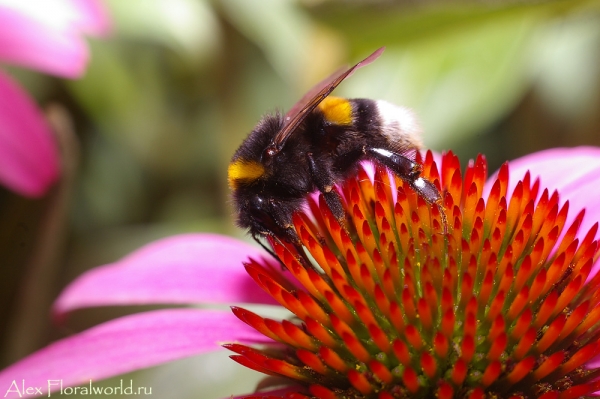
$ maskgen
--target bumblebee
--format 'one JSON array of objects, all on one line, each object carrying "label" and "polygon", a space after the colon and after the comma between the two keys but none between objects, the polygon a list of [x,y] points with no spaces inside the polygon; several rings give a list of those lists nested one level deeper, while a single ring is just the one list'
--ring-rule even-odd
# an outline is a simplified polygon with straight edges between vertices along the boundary
[{"label": "bumblebee", "polygon": [[299,240],[292,226],[292,215],[304,205],[306,196],[316,190],[320,191],[332,213],[344,227],[345,215],[340,197],[333,186],[356,172],[361,160],[370,160],[385,166],[402,179],[430,204],[435,204],[440,210],[445,231],[446,223],[441,194],[432,182],[421,176],[421,165],[415,161],[413,153],[421,147],[419,126],[411,111],[384,101],[365,99],[347,99],[330,96],[331,92],[357,69],[372,62],[380,56],[385,48],[381,48],[351,68],[335,74],[320,83],[310,91],[283,116],[277,113],[264,116],[234,154],[228,169],[228,183],[232,190],[233,204],[237,213],[237,226],[247,229],[254,239],[264,247],[259,238],[270,236],[286,240],[299,246]]}]

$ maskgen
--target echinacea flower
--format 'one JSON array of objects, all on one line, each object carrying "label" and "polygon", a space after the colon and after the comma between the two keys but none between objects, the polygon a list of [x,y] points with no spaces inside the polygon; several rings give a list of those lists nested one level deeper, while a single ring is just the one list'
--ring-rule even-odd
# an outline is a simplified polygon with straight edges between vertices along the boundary
[{"label": "echinacea flower", "polygon": [[[83,38],[84,34],[105,35],[109,28],[106,14],[98,0],[48,0],[38,1],[0,0],[0,62],[27,67],[61,77],[74,78],[82,75],[89,58],[88,48]],[[42,195],[59,175],[58,153],[53,135],[43,116],[31,98],[4,73],[0,70],[0,183],[23,195],[34,197]]]},{"label": "echinacea flower", "polygon": [[[216,301],[267,303],[275,301],[290,311],[288,320],[271,320],[238,306],[232,312],[249,327],[237,333],[220,327],[225,314],[202,310],[164,310],[125,317],[57,342],[1,372],[0,387],[17,378],[35,383],[64,372],[70,385],[115,374],[216,347],[216,341],[238,341],[225,345],[238,363],[271,376],[283,377],[277,389],[243,396],[247,398],[387,399],[392,398],[591,398],[600,388],[598,355],[600,351],[600,276],[593,268],[600,253],[596,239],[598,223],[584,221],[584,212],[571,206],[571,201],[587,205],[587,221],[600,219],[592,187],[596,186],[600,167],[600,149],[585,148],[541,153],[511,169],[512,185],[507,164],[486,184],[487,166],[483,157],[476,158],[462,175],[457,157],[448,152],[438,164],[429,152],[423,162],[423,174],[441,187],[449,225],[445,235],[437,207],[431,207],[398,179],[378,167],[370,177],[364,169],[340,186],[349,218],[346,226],[340,226],[321,199],[308,198],[308,209],[294,216],[294,226],[304,246],[304,254],[277,236],[269,240],[282,265],[261,258],[255,251],[244,267],[261,290],[251,289],[239,266],[226,266],[240,252],[232,240],[212,235],[188,235],[154,243],[115,264],[92,270],[72,284],[55,303],[58,315],[81,307],[114,304],[183,302],[187,299],[204,302],[216,294]],[[550,160],[568,170],[578,164],[568,178],[552,178],[553,168],[536,169]],[[85,364],[69,344],[96,351],[85,353]],[[541,173],[543,184],[572,194],[566,198],[545,188],[537,177]],[[185,322],[204,313],[208,324]],[[128,339],[127,351],[115,361],[123,339]],[[168,333],[164,335],[156,321],[166,323]],[[179,353],[171,349],[182,339]],[[146,354],[136,348],[151,345]],[[128,359],[131,352],[142,358]],[[191,268],[193,262],[206,269]],[[591,229],[580,231],[586,222]],[[220,339],[210,334],[217,329]]]}]

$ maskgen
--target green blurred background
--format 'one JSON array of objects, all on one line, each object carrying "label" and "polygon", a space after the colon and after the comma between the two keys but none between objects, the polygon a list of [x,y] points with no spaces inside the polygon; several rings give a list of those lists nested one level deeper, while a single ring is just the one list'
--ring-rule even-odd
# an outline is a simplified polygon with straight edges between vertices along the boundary
[{"label": "green blurred background", "polygon": [[[288,109],[315,83],[342,65],[357,62],[380,46],[388,47],[382,57],[344,82],[335,93],[342,96],[385,99],[414,109],[423,125],[425,145],[437,151],[453,149],[464,162],[484,152],[493,171],[504,161],[553,146],[600,145],[600,1],[451,1],[316,0],[106,0],[115,25],[112,37],[91,41],[92,59],[84,79],[65,81],[14,68],[9,70],[43,105],[72,121],[73,133],[62,138],[65,177],[47,197],[39,200],[26,200],[6,191],[0,191],[1,326],[2,366],[57,338],[135,309],[99,309],[76,313],[66,328],[53,327],[48,318],[51,301],[69,281],[89,268],[116,260],[144,243],[172,234],[194,231],[217,232],[244,238],[244,232],[234,227],[225,174],[231,155],[265,112]],[[250,391],[259,376],[236,365],[222,353],[187,360],[134,375],[134,385],[154,386],[154,396],[215,399]]]}]

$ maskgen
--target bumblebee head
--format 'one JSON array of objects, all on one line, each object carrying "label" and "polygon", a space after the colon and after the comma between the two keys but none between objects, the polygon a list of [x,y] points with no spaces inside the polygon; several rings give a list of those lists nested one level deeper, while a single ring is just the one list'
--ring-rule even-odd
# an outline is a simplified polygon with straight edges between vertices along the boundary
[{"label": "bumblebee head", "polygon": [[231,189],[235,190],[244,185],[250,185],[265,175],[269,174],[271,157],[265,157],[265,153],[268,149],[273,140],[273,138],[281,128],[283,122],[280,115],[278,113],[271,115],[265,115],[254,129],[243,142],[234,155],[228,169],[228,182]]}]

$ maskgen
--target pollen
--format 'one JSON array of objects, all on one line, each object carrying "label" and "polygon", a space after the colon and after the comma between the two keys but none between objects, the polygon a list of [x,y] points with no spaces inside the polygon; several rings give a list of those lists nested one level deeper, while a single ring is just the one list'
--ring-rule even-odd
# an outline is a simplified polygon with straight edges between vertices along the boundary
[{"label": "pollen", "polygon": [[463,174],[457,157],[451,153],[444,154],[439,168],[430,152],[421,160],[424,175],[441,190],[449,224],[445,230],[439,208],[428,204],[407,185],[385,169],[376,165],[374,178],[362,170],[335,189],[342,196],[349,222],[343,226],[331,213],[323,197],[309,197],[307,209],[294,215],[293,223],[303,248],[280,238],[270,237],[270,244],[285,269],[252,259],[245,266],[254,281],[291,313],[287,320],[276,321],[237,307],[233,314],[274,342],[258,348],[237,344],[227,344],[236,362],[270,376],[285,377],[285,389],[253,394],[246,398],[325,399],[395,399],[422,398],[467,399],[592,398],[600,389],[600,278],[591,269],[600,256],[600,247],[596,240],[597,224],[588,232],[578,232],[584,213],[579,211],[571,225],[566,225],[569,203],[560,203],[558,193],[545,190],[527,172],[509,194],[509,166],[503,165],[485,196],[483,188],[487,178],[487,164],[482,156],[469,163]]},{"label": "pollen", "polygon": [[318,106],[318,108],[323,114],[327,122],[334,125],[350,125],[352,122],[352,108],[351,104],[347,99],[329,96],[324,99]]},{"label": "pollen", "polygon": [[250,161],[239,159],[230,164],[228,168],[228,183],[230,188],[234,189],[238,188],[240,184],[252,182],[264,175],[265,171],[264,167],[259,163],[254,161]]}]

